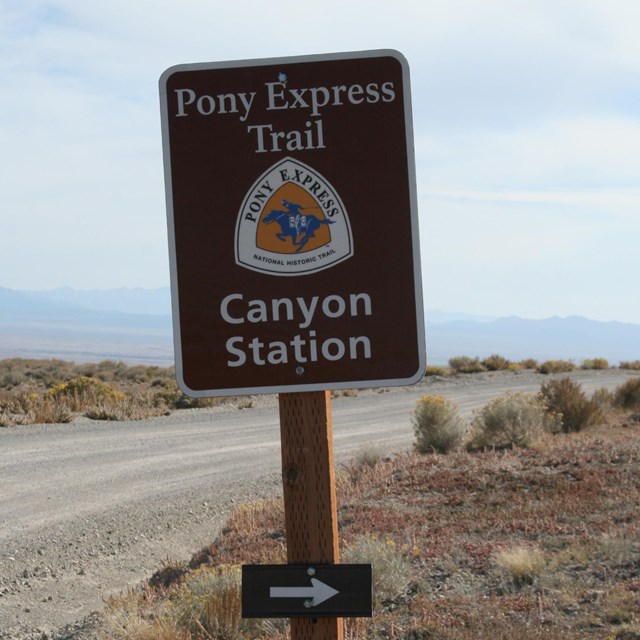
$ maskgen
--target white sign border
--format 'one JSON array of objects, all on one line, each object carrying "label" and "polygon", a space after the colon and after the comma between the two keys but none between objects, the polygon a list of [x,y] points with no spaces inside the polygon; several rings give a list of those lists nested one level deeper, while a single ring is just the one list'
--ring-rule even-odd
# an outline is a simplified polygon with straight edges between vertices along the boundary
[{"label": "white sign border", "polygon": [[[172,66],[163,72],[159,80],[161,123],[167,221],[174,344],[174,354],[177,382],[184,393],[190,397],[220,397],[314,391],[324,391],[329,389],[374,388],[413,385],[423,377],[426,367],[426,346],[417,200],[417,185],[415,165],[414,142],[409,66],[407,60],[399,51],[391,49],[371,50],[285,57],[185,64]],[[391,379],[357,380],[351,381],[284,385],[198,390],[191,389],[184,380],[179,308],[179,299],[171,159],[168,98],[166,87],[170,76],[177,72],[237,68],[371,58],[392,57],[400,63],[402,68],[404,109],[411,224],[418,350],[418,369],[414,375],[406,378]]]}]

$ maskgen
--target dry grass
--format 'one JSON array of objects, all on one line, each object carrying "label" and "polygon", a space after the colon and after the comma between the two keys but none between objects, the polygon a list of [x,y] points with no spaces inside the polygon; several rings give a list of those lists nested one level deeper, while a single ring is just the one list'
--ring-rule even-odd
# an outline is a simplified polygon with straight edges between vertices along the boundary
[{"label": "dry grass", "polygon": [[[463,640],[536,639],[541,640],[638,639],[640,615],[640,526],[637,497],[640,493],[640,427],[627,413],[610,413],[605,423],[578,433],[555,435],[543,449],[470,452],[460,451],[447,455],[407,453],[368,464],[343,466],[337,477],[342,561],[372,561],[379,579],[392,579],[393,587],[377,587],[373,619],[347,619],[346,640]],[[201,609],[188,598],[196,598],[193,584],[212,580],[229,565],[286,562],[283,506],[277,498],[236,508],[216,542],[193,558],[189,567],[173,567],[168,573],[173,576],[111,605],[108,615],[119,619],[134,608],[145,625],[156,625],[154,635],[126,636],[135,640],[154,638],[171,640],[237,637],[284,639],[288,637],[285,621],[264,621],[265,627],[240,627],[238,637],[187,625],[168,633],[176,608],[158,602],[187,603],[188,619]]]},{"label": "dry grass", "polygon": [[547,360],[538,366],[537,371],[543,374],[563,373],[572,371],[576,369],[575,365],[572,361],[560,360]]},{"label": "dry grass", "polygon": [[[575,433],[558,433],[536,449],[511,449],[424,455],[409,452],[392,458],[369,454],[340,470],[337,476],[341,551],[344,560],[373,562],[376,593],[374,618],[346,620],[346,640],[493,640],[521,638],[545,640],[637,640],[640,634],[640,523],[637,497],[640,493],[640,425],[636,409],[623,410],[622,391],[598,400],[598,406],[608,412],[602,422]],[[235,508],[219,538],[184,564],[167,562],[143,588],[109,600],[99,640],[255,640],[265,638],[283,640],[288,637],[286,621],[242,621],[239,617],[238,567],[242,564],[286,563],[284,517],[282,501],[276,498]],[[110,363],[78,366],[58,361],[14,361],[0,361],[0,422],[67,420],[77,411],[102,411],[101,419],[108,419],[114,404],[130,404],[151,411],[165,410],[179,398],[170,371]],[[610,408],[612,397],[620,408]]]},{"label": "dry grass", "polygon": [[448,367],[433,365],[428,365],[425,370],[425,376],[428,377],[432,376],[439,377],[444,377],[448,376],[452,374],[452,370]]},{"label": "dry grass", "polygon": [[361,564],[371,564],[374,601],[377,607],[384,606],[384,602],[391,602],[407,594],[411,580],[411,567],[410,562],[403,550],[398,548],[395,542],[392,538],[383,539],[369,534],[364,534],[352,540],[342,552],[342,563]]},{"label": "dry grass", "polygon": [[512,363],[509,360],[498,354],[492,354],[492,355],[482,360],[481,364],[489,371],[495,371],[506,370],[510,369]]},{"label": "dry grass", "polygon": [[633,378],[628,380],[617,388],[614,395],[614,404],[625,409],[634,410],[640,410],[640,378]]},{"label": "dry grass", "polygon": [[449,367],[456,373],[462,373],[466,374],[475,373],[486,371],[486,369],[480,361],[478,357],[460,356],[456,356],[449,359]]},{"label": "dry grass", "polygon": [[545,566],[545,561],[544,556],[540,549],[527,546],[517,546],[512,548],[499,551],[496,555],[496,565],[505,571],[517,589],[527,585],[533,585],[540,576]]},{"label": "dry grass", "polygon": [[423,453],[446,453],[460,445],[465,434],[466,428],[463,421],[460,417],[457,406],[446,397],[434,395],[426,395],[419,399],[412,420],[416,440],[414,446],[417,451]]},{"label": "dry grass", "polygon": [[562,430],[566,432],[574,432],[583,430],[602,421],[604,416],[601,406],[596,400],[587,398],[580,384],[567,377],[546,382],[541,386],[540,395],[546,404],[549,410],[559,416]]},{"label": "dry grass", "polygon": [[631,370],[640,371],[640,360],[636,360],[634,361],[623,361],[619,363],[619,368],[622,369],[626,369]]},{"label": "dry grass", "polygon": [[508,393],[491,401],[475,412],[471,425],[471,431],[466,445],[468,449],[475,450],[487,448],[530,447],[540,443],[550,431],[554,430],[554,416],[547,411],[547,407],[535,395],[523,393]]},{"label": "dry grass", "polygon": [[599,358],[585,359],[582,363],[581,368],[585,370],[603,370],[609,368],[609,363],[606,358],[598,357]]},{"label": "dry grass", "polygon": [[217,398],[189,398],[180,391],[175,381],[175,371],[173,367],[167,368],[152,366],[128,366],[123,363],[108,360],[95,364],[77,364],[60,360],[34,360],[15,358],[0,361],[0,426],[10,426],[24,424],[69,422],[77,415],[84,415],[97,420],[134,420],[158,416],[176,409],[207,407],[225,401]]}]

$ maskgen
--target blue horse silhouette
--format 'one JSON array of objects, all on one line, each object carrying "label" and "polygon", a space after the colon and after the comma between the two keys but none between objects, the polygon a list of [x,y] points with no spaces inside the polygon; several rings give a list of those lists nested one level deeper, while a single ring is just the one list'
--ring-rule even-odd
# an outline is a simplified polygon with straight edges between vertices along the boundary
[{"label": "blue horse silhouette", "polygon": [[275,222],[280,225],[281,232],[276,234],[276,237],[283,241],[290,237],[294,246],[297,246],[295,253],[300,252],[310,239],[315,237],[315,231],[323,224],[327,225],[334,224],[334,221],[323,219],[311,214],[303,215],[299,212],[305,208],[300,205],[283,200],[282,203],[287,207],[287,211],[279,210],[272,210],[263,218],[262,223],[269,224]]}]

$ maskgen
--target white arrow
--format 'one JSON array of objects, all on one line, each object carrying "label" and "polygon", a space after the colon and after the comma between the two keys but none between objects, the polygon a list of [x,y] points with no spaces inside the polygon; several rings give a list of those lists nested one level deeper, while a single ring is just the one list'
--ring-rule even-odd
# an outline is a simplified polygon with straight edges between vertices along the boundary
[{"label": "white arrow", "polygon": [[329,599],[340,592],[317,579],[311,578],[312,587],[270,587],[270,598],[311,598],[311,606],[316,606]]}]

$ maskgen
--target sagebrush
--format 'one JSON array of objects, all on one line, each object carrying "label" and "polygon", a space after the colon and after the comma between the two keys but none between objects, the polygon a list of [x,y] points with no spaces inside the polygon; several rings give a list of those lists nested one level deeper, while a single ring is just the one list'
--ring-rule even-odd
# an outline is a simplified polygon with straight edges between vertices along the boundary
[{"label": "sagebrush", "polygon": [[412,421],[414,429],[415,439],[414,448],[421,453],[446,453],[459,445],[464,437],[465,433],[465,425],[459,414],[457,406],[451,401],[443,396],[433,395],[427,395],[418,400]]},{"label": "sagebrush", "polygon": [[42,423],[60,423],[69,422],[77,415],[84,415],[95,420],[129,420],[149,418],[165,414],[177,409],[209,407],[228,400],[217,398],[189,398],[180,390],[175,380],[175,368],[139,365],[129,366],[121,362],[107,360],[94,364],[79,364],[58,360],[36,360],[13,358],[0,361],[0,426]]},{"label": "sagebrush", "polygon": [[538,366],[538,372],[544,374],[563,373],[570,372],[576,369],[575,365],[572,361],[562,360],[547,360]]},{"label": "sagebrush", "polygon": [[379,603],[397,598],[406,592],[411,579],[411,564],[393,539],[389,538],[383,539],[372,535],[367,534],[356,537],[342,552],[343,562],[354,564],[371,564],[374,599]]},{"label": "sagebrush", "polygon": [[533,394],[521,393],[508,393],[491,401],[474,413],[467,447],[472,450],[487,448],[522,447],[530,447],[542,439],[545,434],[554,429],[555,423],[552,416],[548,414],[545,404]]},{"label": "sagebrush", "polygon": [[457,356],[449,359],[449,367],[456,373],[462,373],[466,374],[475,373],[486,371],[486,369],[480,361],[478,357],[473,358],[468,356]]},{"label": "sagebrush", "polygon": [[599,403],[587,397],[579,383],[565,377],[558,380],[552,380],[541,385],[540,397],[546,404],[549,411],[560,417],[562,430],[566,432],[577,432],[600,422],[605,418]]},{"label": "sagebrush", "polygon": [[614,395],[614,404],[622,408],[631,410],[640,409],[640,378],[633,378],[628,380],[616,389]]},{"label": "sagebrush", "polygon": [[582,363],[581,368],[587,370],[603,370],[609,368],[609,363],[606,358],[598,357],[600,358],[585,359]]},{"label": "sagebrush", "polygon": [[484,368],[489,371],[493,371],[508,370],[511,366],[512,363],[509,360],[498,354],[492,354],[492,355],[482,360],[481,363]]}]

